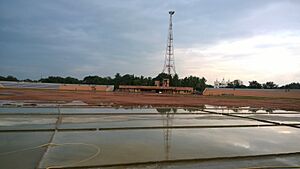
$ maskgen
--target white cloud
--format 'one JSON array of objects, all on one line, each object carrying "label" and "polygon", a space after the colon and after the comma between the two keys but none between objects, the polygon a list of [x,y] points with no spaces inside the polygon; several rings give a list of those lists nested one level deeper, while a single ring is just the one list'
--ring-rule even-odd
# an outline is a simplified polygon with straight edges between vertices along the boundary
[{"label": "white cloud", "polygon": [[[274,0],[266,1],[256,0],[248,1],[230,0],[216,3],[209,0],[199,1],[194,0],[184,1],[166,1],[162,2],[158,0],[146,1],[133,0],[129,1],[116,0],[110,3],[105,3],[96,0],[88,1],[80,0],[75,3],[68,1],[44,1],[40,3],[29,0],[25,2],[0,2],[0,45],[0,72],[4,75],[14,75],[20,78],[39,78],[41,72],[48,75],[70,75],[80,78],[85,75],[94,74],[102,76],[113,75],[117,72],[123,74],[127,73],[154,77],[162,70],[164,58],[164,50],[166,43],[168,23],[168,10],[173,9],[177,12],[174,17],[174,38],[176,70],[181,77],[193,75],[206,77],[210,83],[223,77],[232,79],[241,78],[245,82],[254,79],[261,81],[270,80],[280,83],[287,83],[291,81],[300,81],[299,60],[299,32],[295,34],[294,30],[300,30],[299,13],[300,6],[298,1],[286,1]],[[20,67],[20,69],[13,69],[13,67]]]},{"label": "white cloud", "polygon": [[253,80],[257,80],[262,83],[268,81],[273,81],[277,83],[282,84],[300,80],[299,74],[300,70],[300,32],[274,32],[269,34],[258,35],[248,38],[244,38],[232,41],[228,40],[219,42],[206,48],[201,48],[201,46],[190,48],[182,48],[176,50],[177,61],[180,62],[179,67],[179,72],[184,72],[184,75],[192,74],[206,77],[211,84],[216,78],[221,78],[240,79],[246,82]]}]

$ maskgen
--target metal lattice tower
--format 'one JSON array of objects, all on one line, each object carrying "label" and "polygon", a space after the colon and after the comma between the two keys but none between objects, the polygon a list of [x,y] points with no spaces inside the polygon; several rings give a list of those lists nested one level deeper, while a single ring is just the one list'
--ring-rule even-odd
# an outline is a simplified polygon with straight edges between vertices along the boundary
[{"label": "metal lattice tower", "polygon": [[163,117],[163,126],[167,128],[163,129],[164,137],[164,146],[165,156],[165,160],[169,160],[171,149],[171,143],[172,133],[172,129],[169,127],[172,127],[173,123],[172,125],[174,117],[174,113],[167,112],[165,117]]},{"label": "metal lattice tower", "polygon": [[167,72],[168,73],[166,74],[171,75],[171,70],[173,70],[173,73],[176,74],[175,67],[174,49],[173,44],[173,38],[172,21],[172,15],[174,15],[175,11],[169,11],[170,17],[169,28],[168,33],[168,37],[166,50],[165,57],[164,67],[162,72],[165,73],[166,70]]}]

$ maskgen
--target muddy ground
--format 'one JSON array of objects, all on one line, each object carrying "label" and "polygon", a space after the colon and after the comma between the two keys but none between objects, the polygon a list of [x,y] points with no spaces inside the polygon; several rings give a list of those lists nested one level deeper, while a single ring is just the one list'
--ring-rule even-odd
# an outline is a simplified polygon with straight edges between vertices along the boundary
[{"label": "muddy ground", "polygon": [[56,102],[60,101],[69,102],[76,100],[79,100],[94,106],[94,105],[133,106],[172,106],[176,107],[181,106],[195,107],[199,107],[205,105],[236,107],[247,106],[255,108],[268,108],[275,109],[296,110],[300,110],[300,99],[284,98],[253,97],[243,96],[213,96],[191,95],[168,95],[164,94],[144,93],[131,93],[109,92],[100,92],[78,91],[70,91],[50,90],[28,89],[6,89],[2,88],[0,91],[0,100],[24,100],[33,101],[31,100],[46,102]]}]

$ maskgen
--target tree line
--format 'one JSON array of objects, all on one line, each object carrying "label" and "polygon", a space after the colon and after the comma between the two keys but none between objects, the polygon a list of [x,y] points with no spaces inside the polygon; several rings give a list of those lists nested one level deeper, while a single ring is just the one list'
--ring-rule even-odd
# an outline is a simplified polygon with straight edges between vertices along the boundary
[{"label": "tree line", "polygon": [[240,81],[238,80],[234,80],[234,81],[229,83],[227,87],[228,88],[242,88],[259,89],[300,89],[300,83],[295,83],[295,82],[288,84],[280,86],[271,81],[264,83],[262,83],[262,84],[254,80],[255,81],[249,81],[249,85],[247,86],[240,84]]},{"label": "tree line", "polygon": [[[20,80],[13,76],[8,76],[6,77],[0,76],[0,81],[17,81],[34,82],[51,83],[74,84],[85,84],[108,85],[113,85],[117,89],[121,85],[134,85],[153,86],[156,80],[162,81],[164,79],[170,79],[170,86],[181,87],[192,87],[197,91],[201,92],[207,87],[212,88],[213,86],[206,83],[206,79],[203,77],[190,76],[182,78],[179,78],[177,74],[173,75],[172,76],[164,73],[161,73],[157,76],[153,78],[151,77],[137,76],[128,74],[122,75],[118,72],[114,77],[86,76],[82,80],[72,77],[50,76],[46,78],[42,78],[38,80],[34,80],[28,79]],[[270,81],[262,84],[256,81],[250,81],[248,86],[241,84],[239,80],[234,80],[228,84],[227,88],[241,88],[264,89],[300,89],[300,83],[295,83],[295,82],[281,86],[278,85]]]},{"label": "tree line", "polygon": [[50,76],[46,78],[42,78],[38,80],[24,79],[26,80],[19,80],[16,78],[12,76],[8,76],[6,77],[0,76],[0,81],[15,81],[34,82],[51,83],[74,84],[84,84],[107,85],[113,85],[116,89],[121,85],[134,85],[153,86],[156,80],[162,81],[164,79],[169,79],[170,81],[170,86],[181,87],[192,87],[196,90],[200,92],[201,92],[207,87],[206,82],[206,80],[203,76],[202,78],[194,76],[191,76],[180,79],[177,74],[176,74],[172,76],[164,73],[160,73],[159,75],[154,78],[150,77],[138,76],[127,74],[123,75],[123,76],[119,73],[118,73],[113,77],[87,76],[82,79],[82,80],[72,77],[70,77]]}]

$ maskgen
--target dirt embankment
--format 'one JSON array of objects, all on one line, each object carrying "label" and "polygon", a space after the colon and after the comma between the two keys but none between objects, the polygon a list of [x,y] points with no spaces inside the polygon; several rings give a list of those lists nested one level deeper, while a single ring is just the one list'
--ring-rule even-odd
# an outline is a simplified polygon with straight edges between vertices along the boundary
[{"label": "dirt embankment", "polygon": [[263,107],[266,108],[279,109],[296,110],[300,110],[300,99],[284,98],[253,97],[231,96],[211,96],[189,95],[165,95],[161,94],[139,93],[128,93],[106,92],[73,91],[45,90],[23,89],[5,89],[1,88],[0,91],[0,100],[32,100],[48,102],[59,101],[63,101],[70,102],[76,100],[80,100],[89,104],[90,105],[111,105],[134,106],[140,105],[165,106],[186,106],[199,107],[205,105],[226,106],[235,107],[246,106],[259,108]]}]

